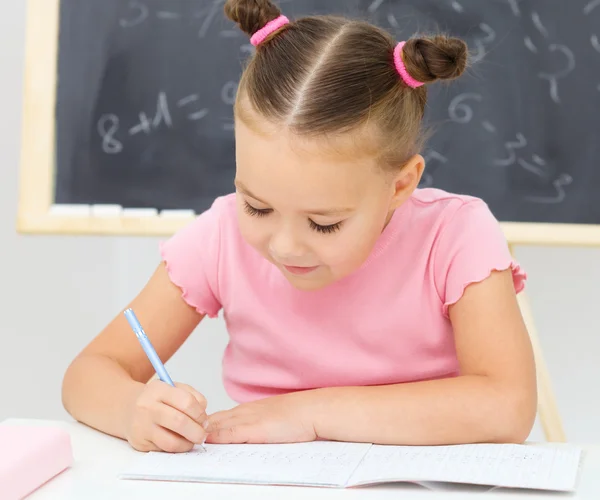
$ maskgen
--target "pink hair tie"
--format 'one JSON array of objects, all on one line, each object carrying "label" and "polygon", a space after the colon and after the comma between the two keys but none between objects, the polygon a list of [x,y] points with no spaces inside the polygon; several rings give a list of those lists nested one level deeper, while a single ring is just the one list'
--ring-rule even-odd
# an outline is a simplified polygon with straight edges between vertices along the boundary
[{"label": "pink hair tie", "polygon": [[404,41],[398,43],[394,50],[394,57],[395,67],[405,83],[412,88],[416,88],[425,84],[417,80],[412,77],[408,72],[406,68],[401,55],[404,46],[406,42]]},{"label": "pink hair tie", "polygon": [[282,15],[273,20],[267,23],[264,27],[259,30],[251,37],[250,41],[252,45],[257,46],[263,42],[269,35],[276,31],[290,22],[288,18]]}]

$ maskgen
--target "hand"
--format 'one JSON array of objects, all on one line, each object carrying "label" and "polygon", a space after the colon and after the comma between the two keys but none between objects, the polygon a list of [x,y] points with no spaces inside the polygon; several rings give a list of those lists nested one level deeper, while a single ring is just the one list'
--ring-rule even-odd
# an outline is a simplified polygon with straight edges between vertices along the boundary
[{"label": "hand", "polygon": [[207,422],[206,407],[206,400],[204,396],[188,385],[177,383],[173,387],[159,380],[153,380],[144,386],[133,401],[128,416],[125,433],[127,441],[138,451],[186,452],[191,450],[195,444],[202,444],[207,436],[203,426]]},{"label": "hand", "polygon": [[313,441],[317,438],[312,421],[313,401],[311,391],[307,391],[268,398],[240,405],[230,410],[214,413],[208,418],[207,437],[207,443],[231,444],[236,443],[288,443]]}]

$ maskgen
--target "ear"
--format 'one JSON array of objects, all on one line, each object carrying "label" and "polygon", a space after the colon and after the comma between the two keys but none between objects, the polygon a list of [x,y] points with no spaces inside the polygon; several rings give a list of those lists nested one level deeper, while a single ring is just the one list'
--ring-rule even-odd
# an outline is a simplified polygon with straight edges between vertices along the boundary
[{"label": "ear", "polygon": [[404,203],[412,194],[419,184],[421,180],[425,165],[425,160],[419,153],[410,158],[392,179],[392,187],[393,191],[392,200],[392,207],[395,209]]}]

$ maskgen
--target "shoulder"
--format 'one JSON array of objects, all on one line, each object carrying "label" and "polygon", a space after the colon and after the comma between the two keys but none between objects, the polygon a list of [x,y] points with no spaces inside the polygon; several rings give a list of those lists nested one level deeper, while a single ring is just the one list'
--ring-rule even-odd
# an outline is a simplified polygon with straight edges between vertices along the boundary
[{"label": "shoulder", "polygon": [[236,221],[236,193],[231,193],[215,198],[210,208],[201,214],[199,215],[209,214],[217,219],[220,224],[227,224],[233,221]]},{"label": "shoulder", "polygon": [[451,193],[443,190],[432,188],[417,189],[410,198],[410,202],[418,209],[413,212],[416,217],[433,221],[437,221],[443,227],[452,222],[455,217],[462,218],[468,218],[478,214],[486,214],[496,220],[493,216],[487,204],[481,199],[473,196]]},{"label": "shoulder", "polygon": [[216,198],[208,209],[201,213],[191,222],[175,233],[172,237],[162,244],[162,254],[169,253],[172,258],[186,258],[190,261],[197,258],[200,253],[213,262],[216,263],[227,246],[236,245],[241,238],[238,228],[236,205],[236,195],[233,193]]},{"label": "shoulder", "polygon": [[188,243],[192,243],[199,238],[205,238],[208,233],[219,233],[223,231],[231,230],[232,226],[236,223],[236,202],[235,193],[222,196],[216,198],[208,209],[197,215],[194,220],[178,231],[171,239],[187,239]]},{"label": "shoulder", "polygon": [[511,254],[510,249],[499,222],[485,202],[477,197],[454,194],[435,189],[417,190],[411,200],[416,209],[412,211],[420,224],[435,232],[431,240],[431,258],[437,290],[444,304],[444,314],[447,314],[448,306],[456,302],[469,284],[482,281],[488,277],[492,271],[512,269],[515,290],[517,294],[523,288],[526,275]]},{"label": "shoulder", "polygon": [[197,310],[212,317],[216,315],[220,307],[221,300],[219,286],[219,268],[226,245],[232,245],[237,238],[235,228],[237,227],[235,194],[217,197],[210,207],[160,245],[160,253],[172,282],[182,289],[184,299]]},{"label": "shoulder", "polygon": [[442,190],[429,188],[417,190],[410,199],[413,208],[411,212],[413,225],[421,231],[429,231],[432,246],[437,246],[441,244],[465,242],[481,238],[484,234],[493,235],[495,240],[501,244],[506,244],[501,226],[485,201],[473,196],[450,193]]}]

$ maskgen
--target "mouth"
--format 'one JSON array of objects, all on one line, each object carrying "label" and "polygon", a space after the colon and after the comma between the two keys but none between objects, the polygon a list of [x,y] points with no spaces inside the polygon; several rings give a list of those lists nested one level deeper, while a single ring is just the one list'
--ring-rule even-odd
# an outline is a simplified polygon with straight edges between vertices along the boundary
[{"label": "mouth", "polygon": [[284,265],[283,267],[287,270],[286,271],[292,274],[297,275],[305,275],[310,273],[316,270],[319,266],[306,267],[292,266],[288,266]]}]

